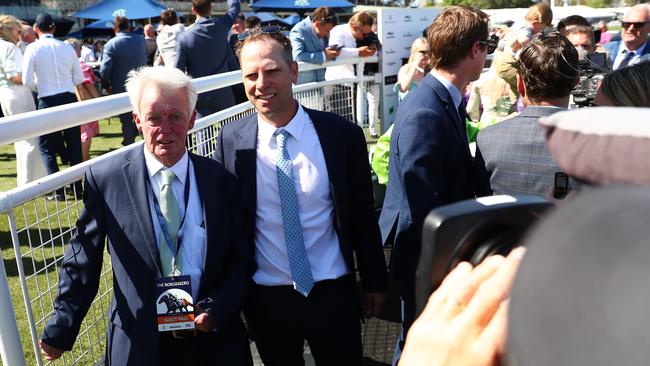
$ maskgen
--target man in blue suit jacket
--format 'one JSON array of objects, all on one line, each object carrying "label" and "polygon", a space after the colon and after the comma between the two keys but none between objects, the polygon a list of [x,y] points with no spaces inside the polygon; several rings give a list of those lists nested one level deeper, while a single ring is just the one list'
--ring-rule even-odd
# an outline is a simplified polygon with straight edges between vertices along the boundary
[{"label": "man in blue suit jacket", "polygon": [[258,113],[224,126],[219,134],[215,159],[223,163],[227,170],[237,175],[241,190],[241,205],[244,212],[244,236],[249,246],[255,249],[257,266],[252,278],[252,290],[244,311],[264,364],[270,366],[300,365],[304,363],[302,356],[304,341],[308,341],[317,364],[330,365],[359,365],[362,358],[360,326],[361,315],[355,268],[359,270],[366,316],[377,316],[383,302],[383,293],[387,287],[386,266],[381,246],[379,229],[372,210],[372,186],[364,136],[361,128],[337,115],[303,108],[293,97],[292,84],[297,79],[298,67],[292,59],[290,41],[281,33],[265,33],[259,30],[252,32],[240,48],[240,59],[246,92]]},{"label": "man in blue suit jacket", "polygon": [[[192,11],[197,17],[196,22],[183,33],[178,41],[178,56],[175,66],[194,78],[229,72],[228,61],[230,53],[230,47],[228,41],[228,33],[233,23],[240,11],[240,0],[228,0],[228,10],[222,18],[210,18],[212,9],[210,0],[193,0],[192,5]],[[198,118],[214,113],[234,105],[234,99],[230,86],[220,89],[200,94],[196,106]]]},{"label": "man in blue suit jacket", "polygon": [[[185,147],[186,133],[194,125],[196,93],[188,76],[173,68],[155,67],[144,69],[130,77],[127,87],[132,101],[139,101],[139,105],[134,105],[134,117],[144,136],[145,143],[90,167],[86,174],[85,206],[76,225],[76,233],[66,249],[59,274],[59,292],[54,304],[54,313],[43,331],[41,346],[46,359],[55,359],[73,346],[83,320],[98,290],[104,254],[104,245],[107,236],[113,276],[113,298],[109,312],[105,365],[211,365],[217,362],[227,365],[251,365],[252,361],[246,333],[239,315],[248,289],[248,281],[252,260],[252,253],[242,240],[238,190],[234,177],[213,160],[188,153]],[[205,299],[203,313],[196,306],[195,331],[173,331],[159,332],[157,321],[157,297],[154,285],[156,279],[170,276],[170,261],[172,268],[179,262],[181,274],[190,276],[194,304]],[[163,194],[166,184],[161,176],[173,173],[170,185],[178,203],[176,209],[183,219],[177,235],[161,212],[169,212]],[[163,254],[164,239],[177,236],[180,243],[176,262]]]},{"label": "man in blue suit jacket", "polygon": [[466,85],[480,76],[488,51],[488,15],[473,8],[456,6],[448,8],[440,14],[427,30],[433,70],[403,101],[398,108],[391,138],[387,191],[379,221],[384,244],[394,244],[391,260],[391,275],[402,285],[403,315],[403,334],[396,351],[397,361],[407,331],[414,319],[414,288],[415,274],[420,252],[423,222],[428,213],[435,208],[475,196],[472,162],[465,127],[466,114],[461,103]]},{"label": "man in blue suit jacket", "polygon": [[[336,17],[333,11],[328,7],[319,7],[308,17],[299,22],[291,29],[290,36],[293,52],[293,59],[298,62],[305,62],[315,64],[322,64],[327,60],[333,60],[340,54],[340,50],[327,47],[329,38],[329,33],[336,24]],[[298,84],[310,82],[324,81],[325,69],[318,69],[316,70],[301,72],[298,77]]]},{"label": "man in blue suit jacket", "polygon": [[650,46],[647,41],[650,30],[650,5],[646,4],[638,4],[631,8],[625,15],[622,21],[621,40],[616,41],[612,41],[604,45],[613,70],[623,67],[633,65],[650,58]]},{"label": "man in blue suit jacket", "polygon": [[[147,57],[146,44],[143,36],[131,33],[127,17],[118,16],[114,18],[114,29],[116,36],[107,42],[105,46],[100,67],[100,72],[103,87],[110,93],[116,94],[125,92],[125,81],[129,72],[147,64]],[[138,132],[133,120],[130,112],[119,115],[122,128],[123,140],[121,144],[125,146],[133,143]]]}]

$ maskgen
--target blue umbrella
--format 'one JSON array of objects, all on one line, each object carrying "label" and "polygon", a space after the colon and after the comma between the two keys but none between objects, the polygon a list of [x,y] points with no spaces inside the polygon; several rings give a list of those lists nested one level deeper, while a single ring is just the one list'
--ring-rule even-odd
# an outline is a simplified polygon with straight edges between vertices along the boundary
[{"label": "blue umbrella", "polygon": [[138,19],[151,18],[160,16],[160,12],[167,7],[153,0],[103,0],[99,2],[75,13],[74,16],[78,18],[91,19],[111,19],[118,15],[127,17],[129,19]]},{"label": "blue umbrella", "polygon": [[344,0],[259,0],[249,5],[255,11],[280,12],[285,11],[303,13],[313,10],[321,6],[327,6],[336,10],[343,11],[351,10],[354,6],[354,4]]},{"label": "blue umbrella", "polygon": [[89,24],[85,27],[83,28],[90,29],[107,29],[111,30],[114,28],[114,24],[112,20],[98,20]]},{"label": "blue umbrella", "polygon": [[302,20],[302,18],[298,15],[294,14],[288,16],[281,20],[285,23],[291,26],[295,25],[296,24]]}]

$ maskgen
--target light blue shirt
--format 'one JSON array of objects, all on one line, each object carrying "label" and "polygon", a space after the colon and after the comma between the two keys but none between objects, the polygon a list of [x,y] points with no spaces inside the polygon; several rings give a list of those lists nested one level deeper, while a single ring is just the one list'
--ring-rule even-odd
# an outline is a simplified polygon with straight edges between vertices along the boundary
[{"label": "light blue shirt", "polygon": [[[621,41],[620,44],[613,67],[614,70],[618,69],[620,65],[625,58],[625,57],[630,50],[626,47],[625,43]],[[628,66],[634,65],[640,62],[645,49],[648,43],[649,42],[645,41],[642,46],[632,52],[635,52],[635,54],[629,62]]]}]

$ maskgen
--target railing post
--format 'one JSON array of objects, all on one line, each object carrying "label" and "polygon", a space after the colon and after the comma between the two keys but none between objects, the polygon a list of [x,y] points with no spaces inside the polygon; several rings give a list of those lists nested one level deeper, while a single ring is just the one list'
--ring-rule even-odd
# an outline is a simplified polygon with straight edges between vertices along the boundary
[{"label": "railing post", "polygon": [[4,261],[0,250],[0,340],[0,355],[3,365],[22,366],[26,365],[13,306],[11,299]]},{"label": "railing post", "polygon": [[[366,97],[364,81],[358,81],[356,84],[356,122],[359,126],[364,127],[365,123],[365,119],[366,101],[365,99]],[[358,80],[362,80],[364,76],[364,70],[365,62],[363,60],[356,65],[356,77]]]}]

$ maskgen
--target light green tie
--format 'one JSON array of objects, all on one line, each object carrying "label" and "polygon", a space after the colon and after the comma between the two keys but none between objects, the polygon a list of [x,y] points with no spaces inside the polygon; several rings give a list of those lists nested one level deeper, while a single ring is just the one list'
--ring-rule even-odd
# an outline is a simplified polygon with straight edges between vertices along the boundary
[{"label": "light green tie", "polygon": [[[166,227],[172,242],[172,246],[176,248],[180,221],[180,216],[178,204],[172,188],[172,184],[175,178],[175,174],[171,170],[163,169],[160,173],[162,181],[162,185],[160,193],[160,209],[165,221]],[[175,259],[166,241],[165,236],[161,230],[160,241],[160,256],[163,274],[165,276],[180,275],[181,267],[179,252]]]}]

